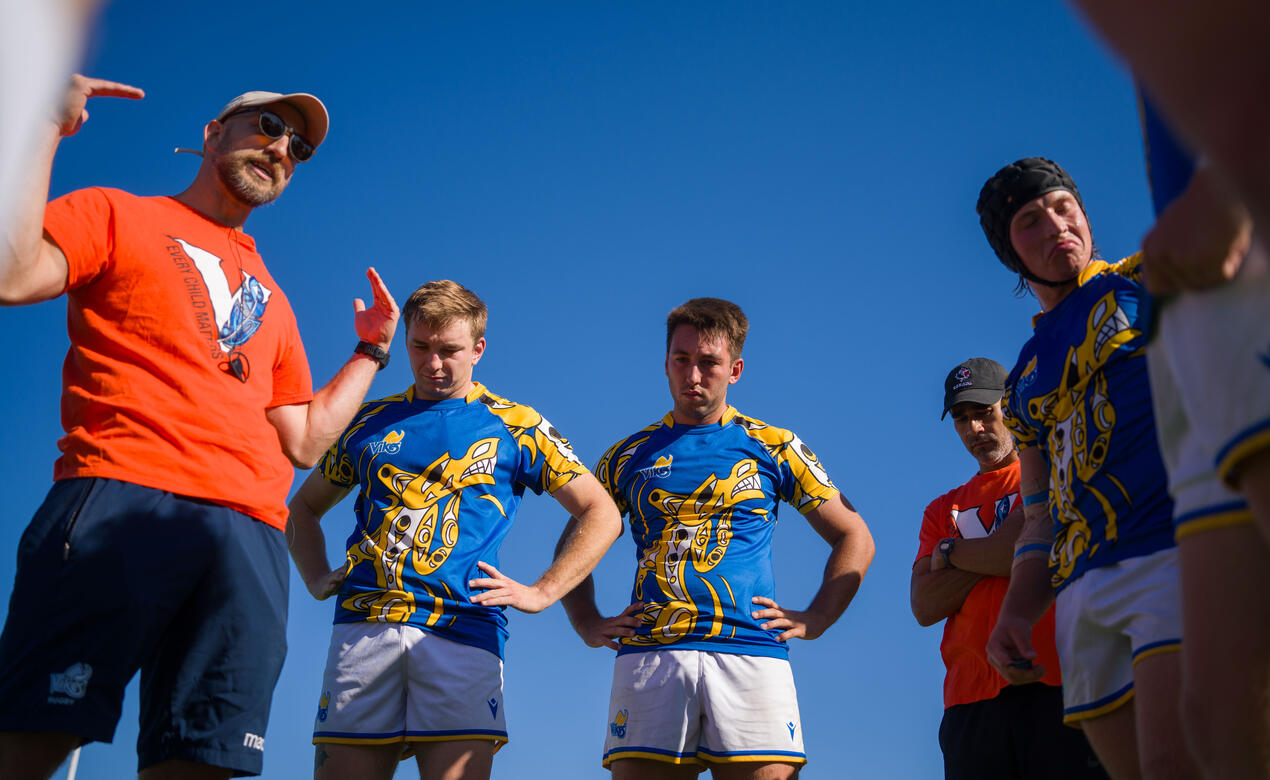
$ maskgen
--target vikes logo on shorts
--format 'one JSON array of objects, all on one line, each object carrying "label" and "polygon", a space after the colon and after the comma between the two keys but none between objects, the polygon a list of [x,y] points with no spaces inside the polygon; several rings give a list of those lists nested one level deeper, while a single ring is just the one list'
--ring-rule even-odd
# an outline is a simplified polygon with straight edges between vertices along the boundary
[{"label": "vikes logo on shorts", "polygon": [[320,698],[317,718],[319,722],[325,722],[327,718],[330,698],[330,694],[327,690]]},{"label": "vikes logo on shorts", "polygon": [[626,725],[628,718],[628,711],[624,709],[618,712],[613,722],[610,723],[610,731],[613,736],[619,738],[625,738],[626,734]]},{"label": "vikes logo on shorts", "polygon": [[90,665],[80,662],[69,667],[62,673],[50,673],[50,695],[47,703],[68,705],[73,704],[85,696],[89,680],[92,674],[92,669]]}]

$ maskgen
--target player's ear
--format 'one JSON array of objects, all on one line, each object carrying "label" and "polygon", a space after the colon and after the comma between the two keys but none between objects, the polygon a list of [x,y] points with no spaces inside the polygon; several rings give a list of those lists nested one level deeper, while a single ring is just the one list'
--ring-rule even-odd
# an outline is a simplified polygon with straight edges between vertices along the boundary
[{"label": "player's ear", "polygon": [[742,374],[744,362],[742,358],[738,358],[733,361],[731,368],[729,379],[729,384],[733,384],[737,382]]},{"label": "player's ear", "polygon": [[473,366],[481,359],[486,347],[486,339],[483,337],[477,340],[474,346],[474,350]]}]

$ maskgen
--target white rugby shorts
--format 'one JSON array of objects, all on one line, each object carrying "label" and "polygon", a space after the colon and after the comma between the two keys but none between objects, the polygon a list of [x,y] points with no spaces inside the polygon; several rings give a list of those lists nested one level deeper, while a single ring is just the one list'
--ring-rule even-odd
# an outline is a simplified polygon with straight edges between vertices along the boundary
[{"label": "white rugby shorts", "polygon": [[1133,696],[1133,667],[1138,661],[1156,654],[1179,651],[1182,634],[1179,571],[1176,547],[1129,559],[1086,571],[1058,594],[1055,607],[1056,643],[1063,676],[1064,723],[1069,723],[1105,715],[1126,703]]},{"label": "white rugby shorts", "polygon": [[1270,446],[1270,261],[1263,241],[1258,238],[1234,281],[1210,290],[1185,293],[1162,305],[1154,338],[1148,348],[1148,363],[1160,449],[1169,474],[1169,488],[1175,502],[1175,531],[1178,539],[1197,531],[1252,521],[1246,502],[1228,484],[1232,472],[1244,457]]},{"label": "white rugby shorts", "polygon": [[788,763],[801,765],[806,762],[796,691],[789,662],[785,659],[694,650],[650,650],[616,657],[603,761],[606,768],[615,760],[637,758],[692,765],[738,762]]},{"label": "white rugby shorts", "polygon": [[500,747],[507,741],[502,689],[502,660],[493,653],[447,639],[404,623],[343,623],[334,625],[314,729],[313,743],[376,745],[402,743],[403,758],[413,753],[411,743],[466,740],[492,740]]}]

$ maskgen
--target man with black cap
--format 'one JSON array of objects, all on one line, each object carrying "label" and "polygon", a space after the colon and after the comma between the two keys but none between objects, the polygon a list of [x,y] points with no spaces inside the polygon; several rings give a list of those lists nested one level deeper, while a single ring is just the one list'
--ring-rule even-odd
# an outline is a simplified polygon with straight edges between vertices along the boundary
[{"label": "man with black cap", "polygon": [[1045,672],[1037,682],[1014,687],[989,664],[984,649],[1008,587],[1011,561],[1023,518],[1018,499],[1019,467],[1014,441],[1003,420],[1001,405],[1006,369],[994,360],[973,357],[952,369],[946,378],[942,419],[951,412],[956,432],[980,469],[969,481],[931,502],[924,513],[911,583],[911,607],[920,625],[928,626],[946,618],[941,649],[947,671],[944,683],[945,711],[939,733],[946,778],[977,778],[1011,780],[1107,777],[1080,731],[1063,726],[1060,670],[1055,647],[1053,610],[1047,610],[1034,630],[1033,643]]},{"label": "man with black cap", "polygon": [[1015,548],[1008,591],[987,648],[988,659],[1014,684],[1038,680],[1045,672],[1033,644],[1033,627],[1053,601],[1057,603],[1055,634],[1063,669],[1064,721],[1080,725],[1112,777],[1198,777],[1179,720],[1181,626],[1178,560],[1173,540],[1172,507],[1157,441],[1144,353],[1148,302],[1141,284],[1139,255],[1111,264],[1095,258],[1088,220],[1077,186],[1061,166],[1044,158],[1024,158],[1002,168],[982,187],[977,208],[984,231],[999,259],[1034,293],[1043,310],[1005,383],[1004,420],[1019,445],[1021,502],[1026,517]]},{"label": "man with black cap", "polygon": [[387,355],[398,317],[397,305],[372,268],[373,305],[354,301],[357,351],[326,386],[315,393],[293,313],[241,226],[254,208],[274,200],[325,136],[329,119],[321,102],[311,95],[249,92],[233,100],[203,128],[202,164],[189,188],[174,197],[140,197],[104,187],[75,191],[46,205],[49,173],[60,138],[79,131],[91,96],[142,97],[137,88],[75,75],[60,114],[48,121],[40,159],[43,180],[26,194],[12,238],[0,250],[0,301],[25,305],[67,294],[70,347],[64,370],[62,455],[54,466],[54,485],[21,539],[16,579],[0,647],[0,777],[49,777],[70,750],[83,742],[112,740],[127,682],[142,669],[139,768],[143,778],[225,777],[260,773],[271,696],[284,658],[288,576],[285,502],[295,466],[311,467],[351,419]]}]

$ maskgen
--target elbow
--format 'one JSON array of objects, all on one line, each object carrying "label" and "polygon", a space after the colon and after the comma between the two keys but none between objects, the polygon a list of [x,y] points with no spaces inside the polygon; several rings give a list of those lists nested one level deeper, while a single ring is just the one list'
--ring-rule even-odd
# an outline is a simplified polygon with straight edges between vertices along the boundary
[{"label": "elbow", "polygon": [[911,610],[918,624],[923,627],[928,627],[940,621],[944,617],[937,614],[932,610],[917,597],[913,596],[910,601]]}]

